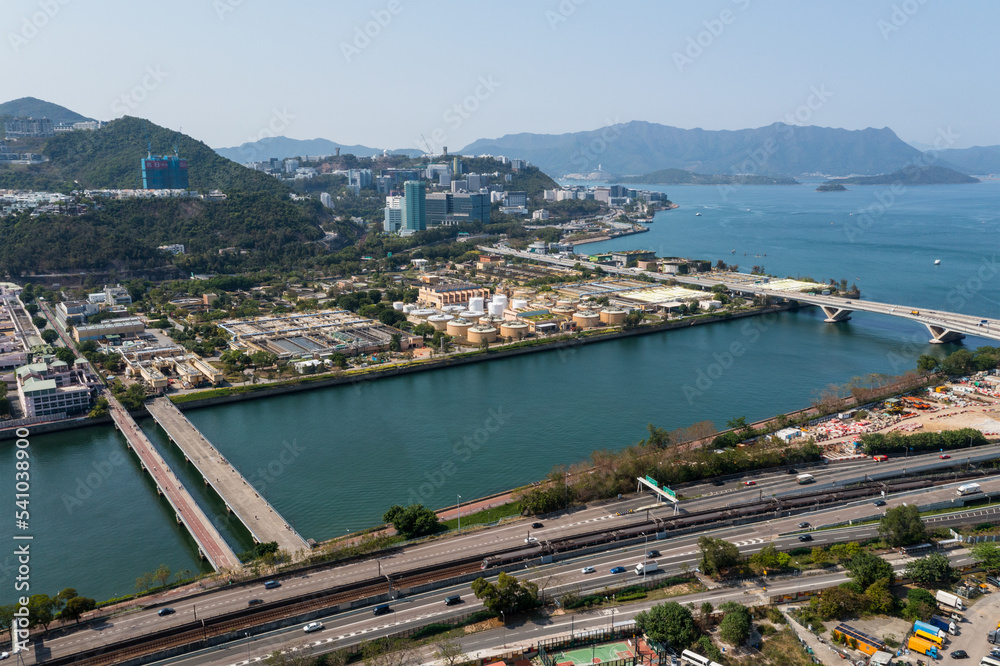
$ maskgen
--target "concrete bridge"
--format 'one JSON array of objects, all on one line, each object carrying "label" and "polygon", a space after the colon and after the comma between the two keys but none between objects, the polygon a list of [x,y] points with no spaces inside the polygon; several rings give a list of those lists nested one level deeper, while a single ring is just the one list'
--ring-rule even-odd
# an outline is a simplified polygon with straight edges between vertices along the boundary
[{"label": "concrete bridge", "polygon": [[212,488],[226,504],[227,510],[236,516],[247,528],[257,543],[277,542],[279,548],[294,556],[299,553],[308,553],[311,547],[281,516],[277,511],[203,435],[168,398],[160,397],[146,403],[147,410],[158,424],[183,453],[187,461],[195,466],[208,486]]},{"label": "concrete bridge", "polygon": [[[651,273],[631,268],[602,265],[604,273],[626,277],[647,276],[661,282],[672,281],[683,284],[709,289],[721,283],[730,291],[754,296],[758,295],[769,296],[776,300],[794,301],[820,307],[826,315],[825,322],[834,323],[848,321],[854,311],[870,312],[914,320],[926,326],[930,333],[930,343],[937,344],[957,341],[969,335],[1000,341],[1000,320],[936,310],[834,296],[767,289],[767,285],[727,281],[714,274],[679,275]],[[478,246],[485,252],[519,257],[530,260],[570,268],[581,262],[577,259],[569,259],[525,252],[506,247]],[[817,290],[825,289],[823,285],[817,284]]]}]

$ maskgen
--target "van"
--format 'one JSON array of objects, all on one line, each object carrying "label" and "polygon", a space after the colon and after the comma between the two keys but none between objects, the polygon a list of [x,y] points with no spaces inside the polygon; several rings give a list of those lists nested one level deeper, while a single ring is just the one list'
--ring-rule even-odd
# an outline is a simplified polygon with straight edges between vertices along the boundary
[{"label": "van", "polygon": [[461,603],[461,599],[460,595],[453,595],[445,598],[445,604],[449,606]]},{"label": "van", "polygon": [[281,586],[281,582],[274,580],[269,580],[264,583],[264,587],[267,589],[273,589],[277,588]]},{"label": "van", "polygon": [[373,610],[373,614],[377,616],[386,614],[391,611],[389,604],[382,604],[377,606]]}]

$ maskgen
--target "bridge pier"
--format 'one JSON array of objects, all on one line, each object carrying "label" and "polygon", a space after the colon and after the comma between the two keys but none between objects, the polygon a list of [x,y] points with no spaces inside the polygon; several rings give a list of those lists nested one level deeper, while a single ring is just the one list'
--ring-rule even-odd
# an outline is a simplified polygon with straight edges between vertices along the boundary
[{"label": "bridge pier", "polygon": [[827,318],[824,321],[828,323],[834,323],[848,321],[851,317],[853,310],[827,305],[822,305],[820,306]]},{"label": "bridge pier", "polygon": [[928,329],[932,336],[930,344],[941,344],[959,341],[967,336],[965,335],[948,329],[938,325],[926,323],[925,325]]}]

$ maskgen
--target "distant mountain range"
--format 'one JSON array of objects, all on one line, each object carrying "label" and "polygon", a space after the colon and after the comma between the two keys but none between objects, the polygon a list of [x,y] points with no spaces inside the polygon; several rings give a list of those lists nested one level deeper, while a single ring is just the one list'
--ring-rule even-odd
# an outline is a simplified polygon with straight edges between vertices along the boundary
[{"label": "distant mountain range", "polygon": [[584,173],[595,171],[599,166],[604,173],[622,175],[647,173],[663,169],[683,169],[705,174],[751,174],[769,176],[795,176],[807,174],[844,175],[872,175],[893,172],[921,158],[922,152],[902,141],[890,128],[849,130],[811,126],[795,126],[779,123],[755,129],[714,131],[698,129],[682,129],[648,122],[634,121],[590,131],[556,135],[526,133],[507,135],[497,139],[479,139],[460,150],[464,154],[499,154],[526,159],[551,174]]},{"label": "distant mountain range", "polygon": [[700,174],[680,169],[664,169],[642,175],[618,178],[617,182],[624,183],[670,185],[679,184],[713,185],[732,184],[757,185],[796,185],[800,183],[793,178],[756,175],[752,174],[744,175],[717,174],[713,175]]},{"label": "distant mountain range", "polygon": [[989,146],[983,147],[978,146],[964,149],[946,149],[939,152],[941,159],[959,167],[966,173],[983,175],[992,174],[1000,174],[1000,146]]},{"label": "distant mountain range", "polygon": [[25,97],[0,104],[0,116],[22,117],[47,118],[56,123],[73,123],[93,120],[57,104],[52,103],[32,97]]},{"label": "distant mountain range", "polygon": [[[266,137],[257,141],[244,143],[239,146],[214,149],[218,154],[228,159],[241,163],[253,161],[264,161],[270,158],[281,159],[306,155],[334,155],[338,147],[342,154],[351,154],[361,157],[366,157],[382,154],[383,150],[360,145],[347,145],[320,138],[308,140],[293,139],[282,136]],[[419,149],[389,150],[390,154],[400,154],[410,156],[419,156],[423,154]]]},{"label": "distant mountain range", "polygon": [[869,176],[855,176],[828,180],[824,185],[842,185],[846,184],[861,185],[889,185],[897,183],[905,185],[956,184],[979,183],[978,179],[945,167],[931,165],[922,167],[910,166],[892,173]]}]

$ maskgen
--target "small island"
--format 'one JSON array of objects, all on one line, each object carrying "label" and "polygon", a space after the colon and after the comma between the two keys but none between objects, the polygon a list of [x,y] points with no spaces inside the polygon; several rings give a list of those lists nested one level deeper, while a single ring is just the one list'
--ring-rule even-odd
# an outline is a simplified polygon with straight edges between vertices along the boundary
[{"label": "small island", "polygon": [[843,185],[839,183],[824,183],[819,186],[816,189],[817,192],[830,192],[847,191],[847,188]]}]

